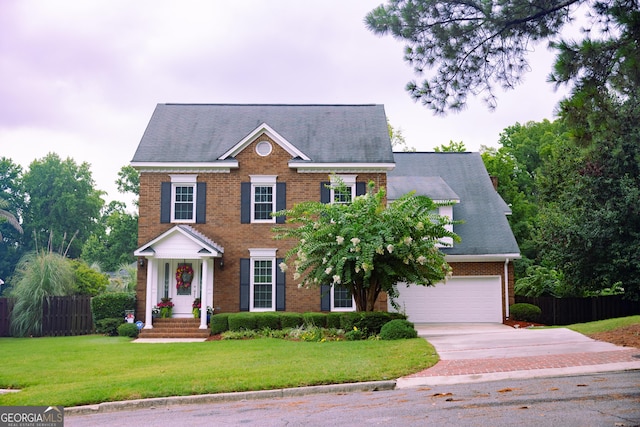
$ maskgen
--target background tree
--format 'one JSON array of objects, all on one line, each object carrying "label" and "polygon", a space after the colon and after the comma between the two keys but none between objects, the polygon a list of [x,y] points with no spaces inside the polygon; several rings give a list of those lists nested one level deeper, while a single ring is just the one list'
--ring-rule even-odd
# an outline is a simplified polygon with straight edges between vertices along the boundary
[{"label": "background tree", "polygon": [[[13,273],[16,264],[24,252],[22,244],[24,235],[21,222],[23,210],[25,205],[25,196],[21,186],[22,168],[10,159],[3,157],[0,160],[0,278],[6,282],[6,285],[10,285],[8,279]],[[12,217],[16,222],[5,220]],[[7,286],[2,287],[3,291]]]},{"label": "background tree", "polygon": [[445,145],[446,144],[441,144],[440,146],[434,147],[434,152],[465,152],[467,151],[463,141],[455,142],[451,140],[450,139],[449,144]]},{"label": "background tree", "polygon": [[398,128],[397,129],[392,126],[388,120],[387,121],[389,136],[391,141],[392,149],[395,151],[399,151],[399,149],[404,152],[414,152],[416,151],[415,147],[408,146],[405,138],[402,132],[402,129]]},{"label": "background tree", "polygon": [[53,247],[61,247],[63,241],[78,232],[67,253],[72,258],[77,258],[80,254],[82,245],[94,231],[104,202],[101,197],[104,193],[95,189],[88,162],[78,165],[70,157],[63,161],[57,154],[51,153],[41,159],[33,161],[23,178],[23,188],[28,197],[28,202],[24,212],[24,226],[25,234],[31,237],[24,242],[28,249],[34,249],[33,236],[42,245],[52,232],[54,236]]},{"label": "background tree", "polygon": [[138,203],[140,180],[140,175],[138,171],[131,166],[125,164],[118,173],[118,178],[116,181],[118,191],[123,194],[131,193],[135,197],[133,202],[137,207]]},{"label": "background tree", "polygon": [[374,185],[370,182],[368,194],[356,197],[351,204],[326,204],[318,202],[304,202],[276,215],[286,215],[287,225],[274,228],[275,239],[296,239],[297,243],[286,255],[287,264],[283,263],[280,267],[285,272],[293,257],[294,279],[301,280],[301,285],[308,287],[326,285],[347,287],[353,296],[358,311],[372,311],[379,293],[384,291],[388,294],[392,303],[398,295],[397,284],[401,282],[423,285],[433,285],[443,280],[451,270],[438,246],[441,238],[450,237],[457,241],[457,235],[445,229],[445,225],[450,224],[450,219],[434,214],[438,206],[428,197],[407,194],[387,206],[385,192],[381,188],[377,193],[373,193]]},{"label": "background tree", "polygon": [[133,253],[137,246],[137,215],[127,213],[123,203],[112,201],[103,212],[94,233],[88,238],[82,248],[81,258],[88,263],[98,263],[103,271],[115,272],[121,264],[130,264],[136,262]]},{"label": "background tree", "polygon": [[[389,34],[405,42],[405,59],[419,76],[426,76],[422,82],[411,81],[406,88],[411,96],[437,113],[461,109],[466,105],[468,95],[482,95],[490,109],[496,106],[495,86],[507,89],[514,88],[530,68],[526,55],[534,46],[544,40],[552,41],[551,46],[559,51],[561,68],[556,68],[551,78],[558,83],[573,83],[581,90],[587,87],[603,90],[637,72],[639,13],[637,0],[609,0],[590,2],[583,0],[550,1],[538,0],[506,0],[498,2],[462,2],[446,0],[390,0],[369,13],[366,18],[366,25],[373,32],[380,35]],[[558,39],[565,24],[574,22],[575,15],[583,3],[588,9],[588,30],[581,41],[567,42]]]}]

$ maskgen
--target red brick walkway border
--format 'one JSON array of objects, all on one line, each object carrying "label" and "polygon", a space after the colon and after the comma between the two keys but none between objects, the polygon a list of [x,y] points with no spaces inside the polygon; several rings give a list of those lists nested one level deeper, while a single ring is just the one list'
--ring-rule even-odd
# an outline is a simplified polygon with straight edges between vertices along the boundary
[{"label": "red brick walkway border", "polygon": [[442,360],[432,367],[417,373],[409,375],[405,378],[464,375],[530,370],[560,368],[630,362],[640,362],[640,349],[636,348],[628,348],[630,349],[591,353],[560,354],[554,355],[506,358],[453,360]]}]

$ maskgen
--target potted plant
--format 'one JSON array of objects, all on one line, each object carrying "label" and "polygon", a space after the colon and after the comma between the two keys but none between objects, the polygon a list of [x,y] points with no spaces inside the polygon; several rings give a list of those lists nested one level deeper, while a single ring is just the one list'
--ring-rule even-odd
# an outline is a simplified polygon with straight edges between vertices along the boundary
[{"label": "potted plant", "polygon": [[194,316],[194,318],[200,318],[201,308],[201,299],[196,297],[192,305],[192,312]]},{"label": "potted plant", "polygon": [[163,318],[170,318],[172,315],[172,310],[174,306],[174,304],[171,300],[171,298],[163,298],[160,300],[162,301],[157,304],[157,306],[160,310],[160,317]]}]

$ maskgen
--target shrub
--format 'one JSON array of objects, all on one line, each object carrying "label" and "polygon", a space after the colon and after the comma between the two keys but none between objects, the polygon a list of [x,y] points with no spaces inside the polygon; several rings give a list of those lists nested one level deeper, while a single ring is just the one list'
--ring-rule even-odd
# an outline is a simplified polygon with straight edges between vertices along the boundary
[{"label": "shrub", "polygon": [[377,335],[380,333],[382,326],[392,320],[391,314],[386,312],[363,312],[357,326],[360,329],[364,331],[369,335]]},{"label": "shrub", "polygon": [[314,326],[322,328],[326,327],[327,323],[326,314],[317,312],[308,312],[303,314],[303,318],[305,326]]},{"label": "shrub", "polygon": [[280,321],[280,317],[277,313],[269,312],[261,313],[256,314],[256,329],[260,330],[265,329],[276,330],[281,329]]},{"label": "shrub", "polygon": [[417,332],[414,328],[414,324],[406,320],[400,319],[396,319],[389,322],[382,326],[380,333],[380,338],[384,340],[409,339],[417,337]]},{"label": "shrub", "polygon": [[341,314],[340,321],[340,328],[346,331],[353,330],[353,326],[360,327],[359,322],[361,316],[359,312],[347,312]]},{"label": "shrub", "polygon": [[210,322],[211,334],[216,335],[225,332],[229,330],[229,326],[228,321],[229,313],[219,313],[221,314],[216,314],[212,316]]},{"label": "shrub", "polygon": [[537,321],[542,313],[540,308],[536,305],[525,303],[517,303],[510,306],[510,318],[514,320],[522,321],[533,322]]},{"label": "shrub", "polygon": [[117,327],[117,332],[118,336],[123,336],[127,337],[136,338],[138,335],[139,331],[137,325],[132,323],[123,323]]},{"label": "shrub", "polygon": [[135,310],[136,300],[135,293],[106,293],[96,296],[91,299],[91,306],[94,323],[96,323],[100,320],[110,318],[120,317],[124,319],[125,310]]},{"label": "shrub", "polygon": [[303,325],[304,323],[302,314],[298,313],[279,313],[281,325],[282,329],[293,328],[297,328]]},{"label": "shrub", "polygon": [[231,331],[252,330],[256,330],[256,316],[252,313],[243,312],[241,313],[234,313],[230,314],[228,318],[228,322],[229,330]]},{"label": "shrub", "polygon": [[349,341],[353,341],[366,339],[367,335],[365,331],[354,326],[353,329],[345,333],[345,339]]},{"label": "shrub", "polygon": [[97,333],[109,336],[118,336],[118,327],[124,323],[124,317],[119,317],[117,318],[104,318],[96,321],[95,324]]},{"label": "shrub", "polygon": [[326,327],[329,328],[337,329],[341,328],[341,319],[342,313],[331,312],[326,315],[326,323],[327,323]]}]

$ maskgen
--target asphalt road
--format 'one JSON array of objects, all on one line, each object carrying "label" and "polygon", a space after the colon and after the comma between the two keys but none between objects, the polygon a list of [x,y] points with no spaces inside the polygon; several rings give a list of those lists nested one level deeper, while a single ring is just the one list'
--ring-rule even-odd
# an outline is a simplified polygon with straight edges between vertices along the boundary
[{"label": "asphalt road", "polygon": [[484,426],[604,426],[617,427],[640,426],[640,370],[548,378],[494,381],[478,383],[431,386],[412,389],[336,394],[322,394],[297,397],[201,404],[178,405],[86,415],[65,415],[65,427],[92,426],[244,426]]}]

